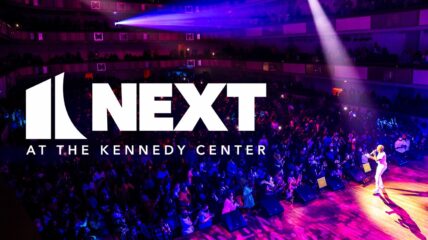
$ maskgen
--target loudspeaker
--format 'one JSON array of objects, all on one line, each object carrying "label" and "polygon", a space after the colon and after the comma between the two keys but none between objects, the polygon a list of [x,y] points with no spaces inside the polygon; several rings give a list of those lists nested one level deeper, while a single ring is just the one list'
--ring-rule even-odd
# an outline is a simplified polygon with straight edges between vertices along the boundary
[{"label": "loudspeaker", "polygon": [[223,223],[229,232],[233,232],[234,231],[242,228],[247,226],[247,224],[245,220],[239,210],[235,210],[235,211],[225,214],[222,215],[222,217]]},{"label": "loudspeaker", "polygon": [[284,213],[284,209],[278,200],[273,196],[266,196],[262,198],[260,202],[260,205],[264,213],[269,217],[281,214],[283,211]]},{"label": "loudspeaker", "polygon": [[366,178],[366,174],[360,169],[356,168],[352,168],[346,171],[353,181],[360,183],[364,183]]},{"label": "loudspeaker", "polygon": [[394,162],[399,166],[403,166],[404,165],[408,162],[406,158],[403,156],[399,154],[396,154],[393,158]]},{"label": "loudspeaker", "polygon": [[297,197],[303,201],[305,203],[307,203],[311,201],[316,199],[317,195],[315,191],[311,188],[310,187],[305,185],[306,186],[299,186],[299,187],[295,189],[295,193]]},{"label": "loudspeaker", "polygon": [[327,179],[328,185],[331,190],[335,191],[340,190],[345,188],[345,186],[343,182],[340,178],[336,177],[330,177],[328,178]]}]

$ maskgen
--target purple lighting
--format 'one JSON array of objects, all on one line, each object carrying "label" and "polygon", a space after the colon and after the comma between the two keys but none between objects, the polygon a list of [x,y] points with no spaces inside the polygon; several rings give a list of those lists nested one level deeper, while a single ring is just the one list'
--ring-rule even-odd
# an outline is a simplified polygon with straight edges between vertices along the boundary
[{"label": "purple lighting", "polygon": [[254,1],[250,4],[227,4],[207,5],[198,7],[196,12],[192,6],[192,11],[185,10],[184,8],[174,7],[164,10],[144,14],[117,22],[116,25],[122,25],[153,29],[176,31],[189,31],[196,30],[200,31],[229,30],[245,28],[261,23],[261,19],[269,12],[280,11],[286,11],[286,7],[277,5],[272,1],[265,0],[261,1]]}]

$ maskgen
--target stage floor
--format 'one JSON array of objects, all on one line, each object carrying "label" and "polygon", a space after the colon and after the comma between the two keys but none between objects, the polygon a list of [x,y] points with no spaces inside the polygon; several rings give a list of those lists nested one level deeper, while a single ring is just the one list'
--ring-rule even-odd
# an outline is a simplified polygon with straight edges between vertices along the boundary
[{"label": "stage floor", "polygon": [[379,240],[394,239],[406,240],[413,239],[428,239],[428,157],[424,161],[412,162],[406,166],[400,167],[390,165],[389,169],[384,175],[385,193],[380,196],[372,196],[374,185],[373,181],[366,187],[353,183],[348,184],[345,190],[334,192],[327,190],[321,192],[320,198],[306,205],[296,203],[292,205],[282,201],[285,211],[282,215],[272,217],[268,219],[258,216],[244,216],[248,224],[246,228],[230,233],[223,226],[217,225],[205,231],[197,231],[187,239],[324,239],[375,239]]}]

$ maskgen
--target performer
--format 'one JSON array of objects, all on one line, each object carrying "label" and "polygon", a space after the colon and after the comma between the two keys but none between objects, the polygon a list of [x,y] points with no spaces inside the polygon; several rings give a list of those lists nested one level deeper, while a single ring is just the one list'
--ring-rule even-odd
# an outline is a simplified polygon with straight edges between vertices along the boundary
[{"label": "performer", "polygon": [[378,165],[376,169],[375,179],[375,183],[376,187],[374,191],[375,195],[380,193],[381,192],[379,191],[384,189],[384,187],[382,179],[382,175],[385,171],[387,168],[386,154],[384,151],[384,146],[382,145],[378,145],[377,148],[368,155],[366,156],[370,159],[376,161]]}]

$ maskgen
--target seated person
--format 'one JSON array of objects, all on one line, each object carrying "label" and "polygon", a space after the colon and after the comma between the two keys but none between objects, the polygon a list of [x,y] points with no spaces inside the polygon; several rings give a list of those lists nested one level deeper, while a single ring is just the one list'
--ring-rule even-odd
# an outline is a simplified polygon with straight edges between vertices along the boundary
[{"label": "seated person", "polygon": [[239,204],[235,201],[233,192],[230,192],[227,198],[225,199],[223,207],[222,214],[226,214],[235,211],[239,206]]},{"label": "seated person", "polygon": [[193,223],[190,217],[190,213],[186,210],[184,210],[180,218],[180,221],[182,229],[182,235],[185,236],[190,234],[194,232],[194,228]]},{"label": "seated person", "polygon": [[213,220],[214,215],[211,214],[209,210],[208,204],[205,204],[201,210],[198,214],[196,221],[196,223],[199,229],[201,230],[209,228],[213,225],[212,218]]},{"label": "seated person", "polygon": [[186,207],[190,206],[191,202],[191,196],[190,192],[187,187],[185,185],[181,187],[181,190],[178,197],[179,202],[181,206],[186,206]]},{"label": "seated person", "polygon": [[300,185],[302,178],[302,174],[300,174],[296,177],[297,174],[293,171],[291,171],[287,181],[288,185],[286,193],[286,198],[292,202],[293,202],[294,190]]},{"label": "seated person", "polygon": [[266,180],[261,181],[261,184],[264,185],[265,193],[267,195],[271,195],[275,194],[275,184],[273,180],[272,176],[268,176]]},{"label": "seated person", "polygon": [[275,188],[275,192],[280,195],[282,195],[286,192],[287,186],[286,182],[284,181],[283,174],[284,173],[280,172],[275,176],[274,182],[276,186]]},{"label": "seated person", "polygon": [[167,177],[169,177],[169,173],[166,167],[166,165],[164,162],[161,166],[161,167],[158,171],[156,175],[157,180],[160,181],[166,178]]},{"label": "seated person", "polygon": [[410,146],[410,142],[407,138],[405,134],[403,134],[403,136],[398,138],[394,145],[395,149],[397,153],[403,156],[408,152]]},{"label": "seated person", "polygon": [[172,239],[172,231],[170,225],[162,218],[160,221],[159,225],[154,228],[154,234],[157,240],[158,239]]},{"label": "seated person", "polygon": [[343,178],[343,174],[340,162],[337,160],[336,162],[335,160],[335,165],[333,169],[330,173],[330,176],[334,178],[341,179]]},{"label": "seated person", "polygon": [[227,164],[227,173],[229,177],[233,177],[237,175],[238,170],[237,166],[233,160],[234,159],[230,159],[230,160]]},{"label": "seated person", "polygon": [[280,171],[281,171],[281,173],[285,163],[284,157],[278,152],[275,152],[274,157],[273,155],[274,159],[274,163],[275,169],[276,171]]}]

